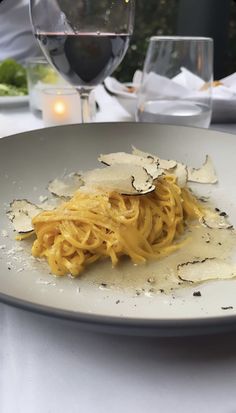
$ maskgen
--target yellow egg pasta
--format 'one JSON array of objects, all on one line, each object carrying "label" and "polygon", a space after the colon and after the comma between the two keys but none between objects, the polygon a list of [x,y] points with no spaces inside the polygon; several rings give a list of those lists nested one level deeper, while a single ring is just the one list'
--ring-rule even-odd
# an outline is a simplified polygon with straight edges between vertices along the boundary
[{"label": "yellow egg pasta", "polygon": [[68,274],[78,276],[88,266],[99,260],[109,258],[114,267],[122,256],[127,256],[136,264],[140,264],[152,259],[158,259],[169,254],[182,246],[185,241],[178,239],[184,232],[188,221],[203,217],[202,208],[200,204],[188,189],[179,187],[174,176],[168,175],[158,178],[154,191],[146,195],[122,195],[116,192],[92,193],[77,191],[71,199],[53,210],[40,212],[32,221],[36,238],[32,247],[32,253],[34,257],[46,258],[53,274],[62,276]]}]

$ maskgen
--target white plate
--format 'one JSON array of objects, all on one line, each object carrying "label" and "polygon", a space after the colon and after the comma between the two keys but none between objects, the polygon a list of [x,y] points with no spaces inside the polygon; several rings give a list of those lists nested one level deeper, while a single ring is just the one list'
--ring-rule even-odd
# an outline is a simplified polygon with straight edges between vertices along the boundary
[{"label": "white plate", "polygon": [[[0,183],[0,199],[2,207],[0,214],[0,298],[4,302],[27,309],[75,321],[81,325],[99,330],[116,331],[132,334],[149,334],[170,335],[217,331],[236,327],[236,281],[209,282],[197,287],[202,293],[201,297],[192,297],[196,288],[184,288],[170,294],[143,294],[136,296],[133,288],[114,287],[104,288],[100,286],[104,275],[114,277],[114,272],[109,263],[94,267],[77,280],[66,277],[56,278],[50,275],[46,264],[33,260],[27,252],[14,249],[24,245],[15,241],[5,214],[9,204],[13,199],[24,198],[37,202],[40,195],[46,195],[46,187],[49,180],[62,175],[65,171],[85,170],[97,165],[97,155],[111,151],[129,151],[132,145],[149,152],[157,153],[164,158],[177,159],[195,166],[200,164],[207,153],[211,155],[217,168],[220,184],[202,189],[203,193],[210,192],[219,207],[229,212],[232,224],[236,224],[236,193],[235,189],[236,175],[235,160],[236,140],[234,135],[200,129],[150,124],[97,124],[60,127],[26,133],[6,138],[0,139],[0,162],[1,166]],[[139,268],[128,266],[137,272],[137,278],[141,274]],[[100,282],[93,280],[100,274]],[[227,310],[221,308],[229,306],[234,308]],[[125,266],[124,277],[128,271]]]},{"label": "white plate", "polygon": [[0,96],[0,105],[3,106],[13,106],[24,105],[28,103],[29,101],[29,96],[27,95],[25,96]]}]

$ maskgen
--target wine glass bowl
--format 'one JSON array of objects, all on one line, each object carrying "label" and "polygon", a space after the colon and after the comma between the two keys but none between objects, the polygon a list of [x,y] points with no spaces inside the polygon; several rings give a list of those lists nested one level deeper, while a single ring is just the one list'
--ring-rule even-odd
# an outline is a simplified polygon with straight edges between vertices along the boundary
[{"label": "wine glass bowl", "polygon": [[133,31],[135,0],[57,0],[30,0],[30,7],[31,19],[34,33],[47,59],[61,75],[66,80],[80,92],[82,103],[82,118],[84,122],[89,121],[88,114],[89,109],[88,96],[91,90],[98,85],[115,70],[122,60],[128,48],[130,37]]}]

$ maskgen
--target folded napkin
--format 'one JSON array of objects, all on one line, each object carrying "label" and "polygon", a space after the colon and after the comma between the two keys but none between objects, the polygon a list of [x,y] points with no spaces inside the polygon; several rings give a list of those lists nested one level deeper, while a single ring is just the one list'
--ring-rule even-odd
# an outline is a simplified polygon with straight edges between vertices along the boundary
[{"label": "folded napkin", "polygon": [[[212,82],[212,93],[213,99],[228,99],[236,97],[236,73],[225,78],[218,81]],[[204,88],[208,88],[207,87],[206,83],[200,78],[185,68],[181,68],[181,72],[171,80],[182,86],[193,91],[204,91]]]}]

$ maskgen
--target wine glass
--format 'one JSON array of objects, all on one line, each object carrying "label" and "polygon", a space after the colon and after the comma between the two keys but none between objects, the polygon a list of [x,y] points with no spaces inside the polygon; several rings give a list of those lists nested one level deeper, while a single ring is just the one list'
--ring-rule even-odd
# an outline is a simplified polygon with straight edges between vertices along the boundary
[{"label": "wine glass", "polygon": [[92,89],[98,85],[113,72],[122,60],[128,48],[130,37],[133,31],[135,0],[30,0],[30,14],[34,33],[47,59],[66,81],[76,88],[80,94],[81,98],[82,122],[87,124],[91,119],[89,105],[89,95]]},{"label": "wine glass", "polygon": [[142,122],[154,122],[208,128],[210,124],[212,113],[212,92],[213,70],[213,39],[204,37],[166,36],[154,36],[150,39],[143,70],[143,76],[141,85],[139,89],[136,119]]}]

